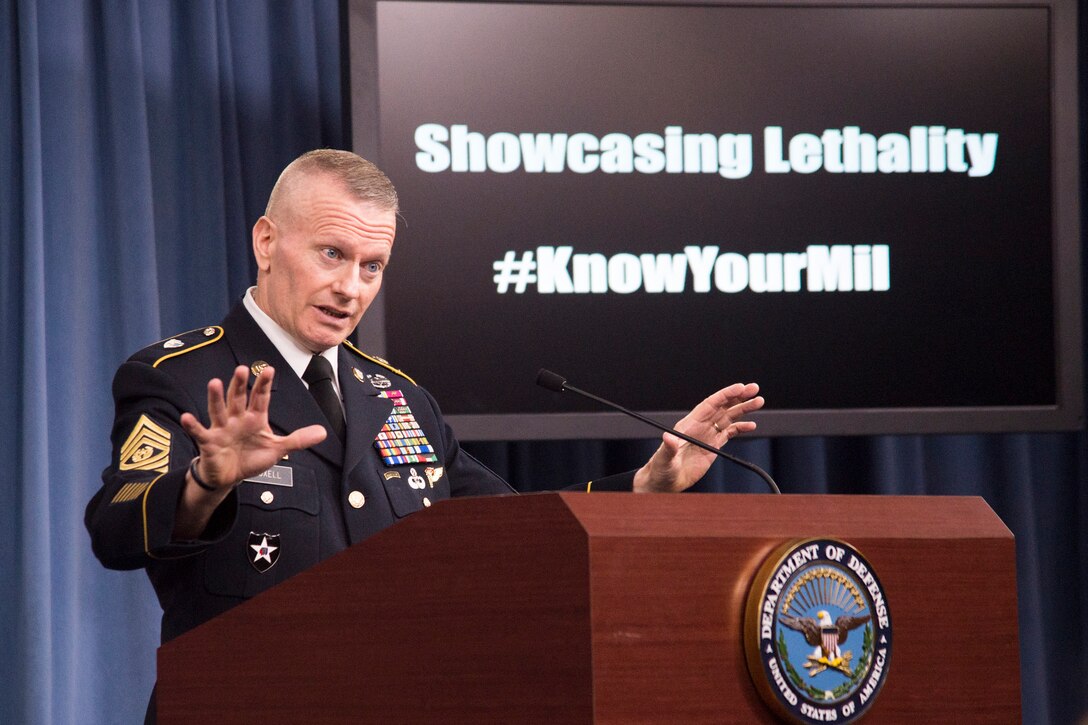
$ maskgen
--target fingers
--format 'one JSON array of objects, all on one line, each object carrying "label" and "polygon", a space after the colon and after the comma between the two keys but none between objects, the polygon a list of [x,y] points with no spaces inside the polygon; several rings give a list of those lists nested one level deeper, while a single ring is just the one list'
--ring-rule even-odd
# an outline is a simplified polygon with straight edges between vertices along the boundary
[{"label": "fingers", "polygon": [[765,401],[761,395],[735,404],[726,410],[726,414],[730,421],[734,421],[747,414],[761,409],[764,405]]},{"label": "fingers", "polygon": [[756,429],[757,425],[754,421],[742,420],[745,416],[762,408],[765,401],[760,395],[756,397],[731,406],[724,413],[720,418],[712,421],[712,425],[718,434],[724,434],[725,441],[742,434],[750,432]]},{"label": "fingers", "polygon": [[674,452],[682,445],[687,442],[668,432],[664,432],[662,435],[662,443],[669,451]]},{"label": "fingers", "polygon": [[256,380],[252,389],[247,396],[247,390],[249,369],[244,366],[239,366],[233,371],[225,396],[223,390],[223,383],[218,379],[210,380],[207,387],[209,419],[213,427],[224,425],[229,417],[243,415],[247,410],[265,415],[268,411],[271,395],[271,388],[275,370],[270,366],[262,369]]},{"label": "fingers", "polygon": [[210,422],[213,427],[223,425],[227,417],[226,408],[223,396],[223,385],[221,380],[216,378],[209,381],[207,387],[207,401],[209,418]]},{"label": "fingers", "polygon": [[751,432],[757,428],[757,424],[752,421],[741,421],[732,424],[725,430],[726,440],[728,440],[740,435]]},{"label": "fingers", "polygon": [[754,383],[745,384],[735,383],[716,392],[701,402],[692,412],[701,420],[707,420],[712,416],[720,415],[722,408],[727,409],[754,399],[758,396],[759,386]]},{"label": "fingers", "polygon": [[298,429],[289,434],[278,438],[278,443],[282,446],[284,451],[291,451],[298,450],[310,447],[319,443],[325,439],[327,432],[324,426],[319,424],[315,424],[304,428]]},{"label": "fingers", "polygon": [[249,411],[263,415],[267,414],[271,398],[271,391],[274,374],[274,369],[269,366],[261,370],[250,393],[249,406]]},{"label": "fingers", "polygon": [[726,406],[731,406],[755,398],[759,392],[759,385],[755,383],[742,384],[738,382],[719,391],[706,400],[719,407]]},{"label": "fingers", "polygon": [[708,397],[692,410],[690,417],[696,421],[710,425],[717,424],[718,430],[724,430],[726,425],[748,413],[760,409],[764,403],[764,399],[758,395],[759,387],[756,383],[743,384],[737,383],[720,390]]},{"label": "fingers", "polygon": [[[714,393],[699,404],[681,421],[677,424],[677,428],[702,439],[710,441],[718,441],[715,445],[721,445],[735,436],[755,430],[756,424],[751,421],[741,421],[745,416],[764,407],[765,401],[763,397],[758,395],[759,387],[756,383],[736,383]],[[681,440],[666,436],[665,443],[671,449],[678,449],[681,445]]]},{"label": "fingers", "polygon": [[208,429],[204,427],[196,417],[190,413],[183,413],[180,419],[180,422],[185,431],[195,440],[200,444],[207,436]]},{"label": "fingers", "polygon": [[238,366],[234,371],[230,381],[226,396],[226,407],[228,415],[233,416],[239,416],[244,414],[246,410],[247,396],[248,368],[244,366]]}]

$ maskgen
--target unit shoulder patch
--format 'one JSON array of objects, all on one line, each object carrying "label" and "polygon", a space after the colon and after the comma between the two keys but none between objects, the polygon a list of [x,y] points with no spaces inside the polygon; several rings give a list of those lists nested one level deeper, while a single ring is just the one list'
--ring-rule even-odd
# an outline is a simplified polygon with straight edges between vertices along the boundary
[{"label": "unit shoulder patch", "polygon": [[405,373],[392,365],[385,359],[365,353],[356,347],[350,341],[346,341],[342,344],[349,350],[358,356],[375,364],[403,378],[414,385],[418,385],[415,381]]},{"label": "unit shoulder patch", "polygon": [[171,439],[171,433],[145,415],[141,415],[133,429],[121,447],[118,468],[123,471],[130,470],[147,470],[162,473],[168,471]]}]

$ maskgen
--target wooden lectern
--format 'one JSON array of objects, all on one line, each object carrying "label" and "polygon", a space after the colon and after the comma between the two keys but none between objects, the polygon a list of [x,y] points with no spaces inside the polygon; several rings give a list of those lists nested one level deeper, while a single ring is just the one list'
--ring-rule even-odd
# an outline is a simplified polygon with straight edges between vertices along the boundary
[{"label": "wooden lectern", "polygon": [[893,620],[895,648],[883,690],[865,718],[870,722],[1021,722],[1014,539],[982,499],[970,497],[571,494],[558,493],[445,501],[412,516],[161,647],[158,656],[159,723],[355,722],[516,723],[771,723],[775,718],[756,692],[744,658],[742,623],[749,586],[762,561],[783,541],[808,537],[839,537],[863,552],[881,579]]}]

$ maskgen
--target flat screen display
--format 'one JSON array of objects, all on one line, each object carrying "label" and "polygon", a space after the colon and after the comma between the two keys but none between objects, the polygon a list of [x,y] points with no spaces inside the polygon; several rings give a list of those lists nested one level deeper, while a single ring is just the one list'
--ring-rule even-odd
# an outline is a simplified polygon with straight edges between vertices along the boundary
[{"label": "flat screen display", "polygon": [[733,381],[759,381],[769,405],[758,421],[767,435],[1046,429],[1077,426],[1081,417],[1075,89],[1064,76],[1076,69],[1055,28],[1072,4],[663,5],[371,1],[352,4],[352,103],[356,150],[378,162],[399,189],[402,218],[381,304],[362,340],[432,391],[463,438],[605,437],[648,434],[570,396],[548,393],[532,383],[540,366],[556,370],[577,385],[669,422],[717,387]]}]

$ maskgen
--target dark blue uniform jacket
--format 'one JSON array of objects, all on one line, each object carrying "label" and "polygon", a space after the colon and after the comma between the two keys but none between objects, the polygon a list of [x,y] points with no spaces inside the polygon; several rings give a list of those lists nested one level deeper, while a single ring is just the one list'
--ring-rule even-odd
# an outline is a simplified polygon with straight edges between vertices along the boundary
[{"label": "dark blue uniform jacket", "polygon": [[[347,423],[345,444],[332,431],[318,446],[291,453],[259,480],[241,482],[219,508],[199,540],[173,541],[174,518],[186,471],[198,449],[178,423],[182,412],[192,412],[207,426],[207,382],[215,376],[227,382],[238,364],[259,369],[261,361],[276,368],[269,414],[271,428],[281,434],[326,420],[312,396],[240,303],[219,326],[199,329],[151,346],[131,357],[118,369],[113,386],[116,410],[112,433],[113,452],[100,489],[88,505],[85,518],[96,556],[110,569],[146,568],[163,610],[162,641],[168,640],[438,500],[454,496],[513,493],[507,483],[461,449],[432,396],[400,372],[346,344],[338,350],[338,375]],[[393,408],[393,400],[381,394],[399,390],[437,457],[437,462],[387,464],[373,444]],[[592,490],[631,490],[632,473],[594,481]]]}]

